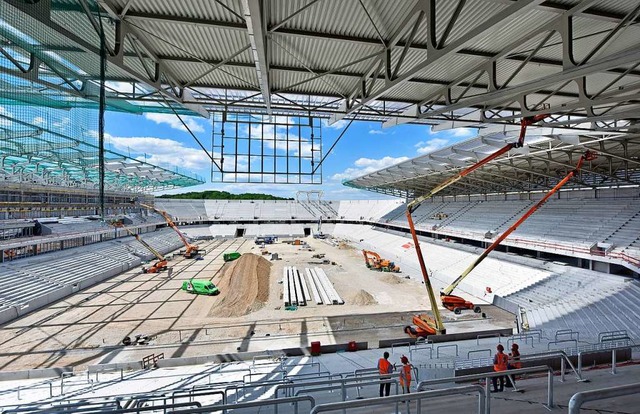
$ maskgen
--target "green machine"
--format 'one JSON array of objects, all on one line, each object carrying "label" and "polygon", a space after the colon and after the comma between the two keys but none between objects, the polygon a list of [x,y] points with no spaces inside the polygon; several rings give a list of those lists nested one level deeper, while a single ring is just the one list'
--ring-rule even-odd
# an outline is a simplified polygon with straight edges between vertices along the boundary
[{"label": "green machine", "polygon": [[220,292],[218,288],[210,281],[206,280],[191,279],[191,280],[183,282],[182,286],[182,290],[191,293],[195,294],[212,295],[218,295]]},{"label": "green machine", "polygon": [[241,255],[239,252],[231,252],[227,253],[224,253],[223,256],[223,260],[226,262],[234,261],[235,260],[242,256]]}]

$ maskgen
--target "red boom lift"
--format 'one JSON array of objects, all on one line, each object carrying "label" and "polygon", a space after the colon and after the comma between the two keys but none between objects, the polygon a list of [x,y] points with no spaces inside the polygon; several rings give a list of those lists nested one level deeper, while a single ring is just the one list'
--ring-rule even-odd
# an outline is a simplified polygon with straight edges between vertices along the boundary
[{"label": "red boom lift", "polygon": [[489,246],[468,268],[463,271],[461,275],[452,282],[453,283],[441,292],[441,299],[444,307],[458,314],[464,309],[473,309],[476,313],[480,313],[480,308],[472,303],[460,297],[451,294],[453,291],[470,272],[482,262],[488,255],[492,251],[506,238],[536,211],[554,194],[572,178],[578,173],[581,168],[584,161],[591,161],[597,158],[596,152],[591,151],[587,151],[580,158],[574,170],[571,171],[538,202],[533,206],[515,223],[510,227]]},{"label": "red boom lift", "polygon": [[403,331],[411,336],[420,336],[424,337],[435,334],[445,334],[446,330],[442,321],[439,310],[422,253],[412,218],[412,213],[424,201],[450,185],[458,181],[487,163],[515,148],[519,148],[523,146],[526,133],[526,128],[530,125],[543,119],[548,115],[542,114],[530,117],[526,117],[521,120],[521,126],[519,138],[517,142],[507,144],[502,148],[459,173],[459,174],[448,179],[433,189],[427,194],[417,198],[407,205],[407,209],[406,214],[410,230],[414,243],[416,252],[433,314],[433,318],[426,314],[421,314],[413,316],[413,322],[417,327],[406,326]]},{"label": "red boom lift", "polygon": [[152,206],[140,203],[140,206],[154,211],[162,215],[169,226],[176,232],[183,243],[186,249],[184,255],[185,258],[194,258],[201,254],[207,253],[204,250],[199,248],[199,246],[189,243],[189,242],[181,231],[177,227],[173,221],[170,215],[166,212],[158,209]]},{"label": "red boom lift", "polygon": [[157,258],[157,262],[152,265],[152,266],[147,268],[143,268],[143,273],[158,273],[163,270],[167,269],[167,261],[165,257],[160,253],[152,247],[138,235],[125,226],[120,222],[116,222],[111,225],[117,228],[122,228],[144,246]]}]

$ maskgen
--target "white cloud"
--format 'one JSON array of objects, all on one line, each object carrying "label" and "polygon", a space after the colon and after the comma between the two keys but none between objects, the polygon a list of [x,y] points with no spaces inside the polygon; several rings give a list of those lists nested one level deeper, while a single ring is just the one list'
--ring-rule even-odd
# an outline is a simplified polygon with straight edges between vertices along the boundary
[{"label": "white cloud", "polygon": [[421,141],[415,144],[418,154],[427,154],[442,148],[448,144],[449,140],[441,138],[433,138],[426,141]]},{"label": "white cloud", "polygon": [[[145,113],[145,118],[154,122],[158,124],[168,124],[171,128],[187,132],[187,130],[177,116],[173,114]],[[205,130],[203,126],[197,121],[195,117],[181,115],[181,117],[192,132],[204,132]]]},{"label": "white cloud", "polygon": [[34,125],[41,126],[45,124],[46,122],[46,120],[42,117],[40,116],[36,116],[32,121]]},{"label": "white cloud", "polygon": [[380,129],[370,129],[368,133],[370,134],[377,135],[386,135],[386,132]]},{"label": "white cloud", "polygon": [[[181,143],[175,140],[150,137],[116,137],[106,134],[105,137],[115,150],[126,155],[130,154],[140,160],[145,160],[149,163],[165,167],[178,167],[190,170],[201,170],[210,168],[211,161],[201,149],[186,147]],[[145,156],[139,154],[146,154],[146,159]]]},{"label": "white cloud", "polygon": [[373,172],[401,162],[407,161],[409,157],[398,157],[396,158],[387,156],[380,159],[360,158],[354,162],[355,167],[350,167],[346,169],[341,173],[337,173],[330,177],[335,180],[340,180],[349,179],[368,174]]},{"label": "white cloud", "polygon": [[342,119],[330,125],[328,119],[323,119],[322,122],[323,127],[334,129],[342,129],[348,125],[349,121],[349,120]]}]

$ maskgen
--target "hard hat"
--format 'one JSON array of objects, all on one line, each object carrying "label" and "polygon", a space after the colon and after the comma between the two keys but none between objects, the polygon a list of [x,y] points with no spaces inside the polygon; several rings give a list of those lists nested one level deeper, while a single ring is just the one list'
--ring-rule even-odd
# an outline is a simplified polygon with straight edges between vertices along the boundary
[{"label": "hard hat", "polygon": [[401,363],[406,364],[410,363],[409,362],[408,358],[406,356],[402,355],[401,359]]},{"label": "hard hat", "polygon": [[518,350],[519,348],[518,344],[514,343],[513,343],[511,348],[515,350]]}]

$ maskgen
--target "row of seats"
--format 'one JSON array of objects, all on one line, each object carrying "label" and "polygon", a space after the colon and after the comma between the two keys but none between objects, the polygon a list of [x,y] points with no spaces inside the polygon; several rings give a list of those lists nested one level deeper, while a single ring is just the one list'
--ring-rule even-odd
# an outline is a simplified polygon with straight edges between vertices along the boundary
[{"label": "row of seats", "polygon": [[[141,263],[140,257],[150,260],[154,256],[133,237],[99,243],[84,247],[54,252],[22,260],[0,265],[0,304],[14,306],[27,304],[59,290],[71,287],[82,287],[83,282],[99,277],[110,277]],[[183,243],[172,229],[165,228],[156,232],[141,235],[144,241],[163,254],[181,247]]]},{"label": "row of seats", "polygon": [[[557,199],[550,200],[532,215],[510,236],[511,240],[516,239],[555,242],[572,245],[587,249],[595,243],[602,242],[611,244],[622,250],[631,247],[640,247],[640,202],[636,197],[625,199],[577,199],[573,200]],[[517,221],[537,201],[525,200],[508,201],[444,202],[425,202],[414,211],[412,216],[417,228],[431,230],[436,226],[437,230],[443,233],[460,234],[470,234],[482,238],[489,231],[500,234]],[[401,213],[402,208],[398,207],[382,217],[381,221],[406,226],[406,220]]]}]

